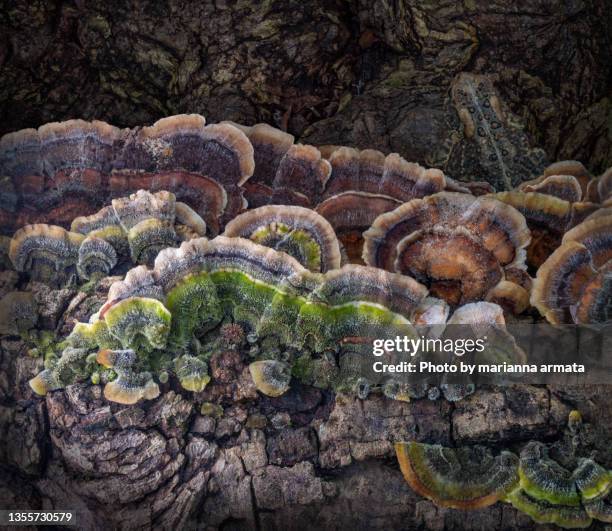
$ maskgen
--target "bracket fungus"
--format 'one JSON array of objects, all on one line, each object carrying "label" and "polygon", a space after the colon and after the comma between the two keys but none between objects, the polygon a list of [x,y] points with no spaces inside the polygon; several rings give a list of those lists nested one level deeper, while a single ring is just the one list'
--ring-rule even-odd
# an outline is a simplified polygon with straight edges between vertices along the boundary
[{"label": "bracket fungus", "polygon": [[559,198],[560,199],[572,203],[581,201],[583,193],[579,181],[572,175],[545,175],[533,181],[528,181],[521,184],[516,190],[527,193],[534,192]]},{"label": "bracket fungus", "polygon": [[564,160],[552,163],[544,169],[540,180],[543,181],[552,176],[573,176],[578,182],[582,191],[582,197],[586,197],[588,185],[592,177],[590,173],[581,162],[574,160]]},{"label": "bracket fungus", "polygon": [[322,157],[318,149],[314,146],[299,144],[292,144],[280,161],[272,185],[273,194],[271,200],[275,204],[292,204],[294,196],[304,197],[308,205],[316,204],[331,174],[331,167],[329,162]]},{"label": "bracket fungus", "polygon": [[402,473],[409,484],[417,493],[431,500],[438,506],[460,509],[476,509],[491,505],[500,500],[515,488],[519,480],[517,472],[518,459],[508,451],[495,456],[483,446],[464,447],[455,449],[415,442],[395,443],[395,449]]},{"label": "bracket fungus", "polygon": [[135,373],[128,370],[124,371],[116,370],[117,374],[117,378],[107,383],[104,389],[104,395],[107,400],[122,404],[129,405],[137,403],[140,399],[151,400],[159,396],[159,387],[152,379],[150,373],[146,372]]},{"label": "bracket fungus", "polygon": [[194,114],[189,115],[178,115],[162,118],[151,126],[140,129],[131,141],[126,142],[123,148],[124,167],[156,172],[157,171],[183,170],[209,176],[228,189],[240,186],[251,176],[254,170],[253,147],[244,133],[236,127],[227,123],[221,124],[205,125],[204,117]]},{"label": "bracket fungus", "polygon": [[363,234],[372,224],[377,217],[384,213],[396,209],[402,202],[398,200],[381,194],[372,194],[365,192],[352,191],[342,193],[329,197],[320,203],[316,208],[317,213],[324,217],[332,226],[347,255],[348,259],[351,263],[363,263],[362,257],[363,249]]},{"label": "bracket fungus", "polygon": [[194,356],[188,355],[184,355],[176,360],[175,365],[176,374],[183,388],[189,391],[195,392],[199,392],[203,390],[210,380],[208,373],[208,366],[204,361]]},{"label": "bracket fungus", "polygon": [[550,456],[547,446],[537,441],[532,441],[525,446],[521,452],[518,471],[520,479],[519,486],[507,496],[506,501],[527,514],[537,523],[552,523],[564,528],[588,528],[594,519],[606,521],[605,508],[605,500],[612,486],[612,473],[590,458],[577,458],[577,466],[567,469]]},{"label": "bracket fungus", "polygon": [[171,314],[160,301],[154,299],[139,297],[130,297],[114,304],[105,311],[104,320],[111,335],[119,340],[123,347],[147,351],[164,347],[170,327]]},{"label": "bracket fungus", "polygon": [[[397,442],[395,448],[400,468],[408,484],[419,494],[431,500],[438,506],[469,510],[488,506],[498,501],[508,503],[527,515],[537,523],[554,524],[563,528],[587,528],[596,520],[609,523],[612,519],[610,499],[612,488],[612,472],[596,462],[592,456],[582,457],[582,446],[572,443],[565,449],[564,439],[550,444],[534,441],[528,442],[522,449],[519,457],[508,451],[503,451],[495,457],[487,448],[480,446],[467,446],[452,448],[416,442]],[[570,415],[567,434],[576,435],[575,419],[580,415],[574,410]]]},{"label": "bracket fungus", "polygon": [[[184,171],[166,171],[159,173],[145,173],[134,170],[122,170],[111,173],[109,180],[109,193],[111,198],[123,197],[142,189],[152,192],[169,191],[175,194],[177,202],[183,202],[193,209],[204,221],[211,235],[216,235],[219,230],[222,216],[226,213],[228,202],[228,195],[225,189],[221,184],[210,177]],[[238,197],[231,202],[242,209],[242,200]]]},{"label": "bracket fungus", "polygon": [[[95,351],[102,349],[133,351],[138,361],[138,370],[130,369],[108,388],[118,391],[104,396],[127,400],[117,387],[133,389],[153,388],[148,379],[174,372],[184,390],[199,392],[209,383],[208,362],[217,345],[226,346],[229,328],[239,327],[241,339],[246,334],[251,344],[257,346],[250,370],[257,389],[273,397],[287,391],[291,376],[340,391],[356,391],[365,396],[373,386],[356,371],[364,360],[363,351],[370,348],[372,338],[401,336],[418,337],[412,320],[423,319],[428,292],[425,287],[410,277],[364,266],[349,265],[323,273],[311,273],[291,256],[240,237],[220,236],[212,240],[198,238],[182,243],[179,248],[166,248],[157,255],[152,270],[141,265],[129,271],[124,279],[111,285],[106,302],[89,323],[78,323],[66,340],[69,347]],[[400,382],[399,386],[383,385],[387,396],[401,400],[423,396],[428,389],[413,388]],[[502,309],[493,304],[480,302],[487,319],[503,324]],[[450,399],[457,400],[472,392],[449,387],[442,393]],[[440,313],[444,325],[448,311],[434,311],[427,324]],[[470,322],[482,314],[472,312],[460,322]],[[147,398],[147,393],[138,391],[136,397]],[[74,376],[84,377],[81,370]]]},{"label": "bracket fungus", "polygon": [[142,189],[129,196],[113,200],[112,205],[104,207],[94,214],[76,217],[71,224],[71,232],[59,227],[41,224],[25,227],[17,232],[10,241],[9,255],[18,270],[28,272],[35,279],[51,284],[61,285],[69,282],[73,273],[78,272],[80,279],[87,280],[108,275],[117,265],[127,263],[152,263],[160,250],[177,245],[180,240],[186,240],[202,236],[206,231],[206,223],[193,209],[181,202],[177,202],[173,193],[162,191],[151,193]]},{"label": "bracket fungus", "polygon": [[290,134],[264,123],[256,124],[252,126],[244,126],[227,122],[223,122],[234,125],[242,130],[246,135],[252,144],[254,152],[254,160],[255,168],[252,176],[249,182],[262,183],[269,186],[273,184],[276,174],[278,168],[282,159],[294,143],[294,137]]},{"label": "bracket fungus", "polygon": [[586,196],[587,200],[607,206],[611,206],[612,196],[612,168],[608,168],[605,172],[596,178],[590,180],[587,187]]},{"label": "bracket fungus", "polygon": [[74,348],[69,346],[63,350],[61,357],[52,360],[50,367],[46,368],[29,381],[30,386],[35,393],[39,395],[44,395],[49,391],[60,389],[76,381],[86,379],[89,373],[88,367],[89,363],[89,352],[83,348]]},{"label": "bracket fungus", "polygon": [[152,376],[148,371],[138,371],[138,357],[132,349],[122,350],[113,350],[107,349],[99,351],[96,357],[96,361],[105,368],[112,368],[117,377],[106,383],[104,389],[104,396],[110,401],[126,405],[134,404],[143,399],[150,400],[156,398],[160,393],[158,384],[153,381]]},{"label": "bracket fungus", "polygon": [[249,365],[249,370],[254,383],[257,389],[262,393],[268,396],[277,397],[288,391],[291,377],[291,368],[287,363],[277,360],[260,360],[254,362]]},{"label": "bracket fungus", "polygon": [[517,209],[525,218],[532,235],[531,241],[527,249],[527,263],[534,271],[545,261],[560,244],[565,232],[591,214],[596,208],[595,204],[579,202],[573,203],[554,195],[537,192],[510,191],[497,193],[491,196]]},{"label": "bracket fungus", "polygon": [[426,169],[415,163],[408,162],[396,153],[391,153],[385,157],[381,152],[369,149],[360,151],[353,148],[341,147],[331,153],[329,159],[332,169],[325,191],[325,198],[348,191],[356,191],[383,195],[404,202],[414,198],[419,198],[442,191],[446,185],[445,175],[438,169]]},{"label": "bracket fungus", "polygon": [[[178,115],[165,118],[148,127],[119,129],[103,122],[75,120],[41,126],[38,130],[28,129],[5,135],[0,141],[0,175],[6,176],[13,191],[10,201],[3,203],[0,217],[7,220],[6,230],[43,221],[65,226],[76,216],[90,214],[115,197],[129,195],[140,188],[153,192],[166,189],[197,210],[200,215],[207,214],[206,221],[214,236],[218,231],[220,218],[224,212],[231,217],[245,206],[241,187],[254,171],[253,147],[241,130],[229,124],[205,125],[204,117],[197,115]],[[10,215],[9,204],[14,212],[18,206],[17,215]]]},{"label": "bracket fungus", "polygon": [[117,253],[112,245],[104,239],[90,236],[84,239],[78,250],[78,255],[77,270],[80,278],[88,280],[96,276],[107,276],[117,263]]},{"label": "bracket fungus", "polygon": [[312,210],[296,206],[288,206],[268,205],[245,212],[228,223],[223,236],[248,238],[259,244],[285,252],[298,260],[303,266],[312,271],[323,272],[341,267],[341,255],[339,243],[333,228],[324,218]]},{"label": "bracket fungus", "polygon": [[[287,389],[280,376],[292,373],[295,358],[282,358],[272,353],[301,349],[305,359],[313,355],[309,368],[302,364],[305,378],[312,375],[316,365],[324,362],[324,352],[355,343],[355,337],[371,338],[387,334],[415,335],[409,316],[427,295],[427,290],[410,278],[363,266],[348,266],[321,274],[311,273],[290,256],[239,237],[231,238],[220,236],[212,240],[200,238],[185,242],[178,248],[168,248],[159,253],[152,270],[139,266],[129,271],[125,279],[112,285],[106,302],[89,323],[78,323],[66,340],[71,349],[83,349],[87,352],[103,349],[134,351],[139,367],[120,376],[105,395],[110,399],[128,400],[120,389],[153,388],[141,374],[174,372],[186,390],[201,391],[209,380],[207,362],[212,352],[202,348],[199,338],[214,331],[224,341],[226,325],[220,326],[228,318],[251,334],[262,347],[260,361],[274,361],[286,363],[282,371],[259,371],[257,364],[252,367],[253,379],[261,378],[259,387],[272,393]],[[265,386],[273,384],[263,376],[278,373],[274,391]],[[350,382],[331,378],[327,383],[344,388]],[[40,378],[31,383],[39,390],[43,389]],[[65,385],[65,378],[48,381]],[[137,397],[147,398],[147,393],[138,391]],[[267,345],[279,345],[269,351]],[[80,370],[74,377],[84,377]]]},{"label": "bracket fungus", "polygon": [[612,211],[604,208],[596,212],[564,235],[562,243],[540,267],[533,285],[531,302],[549,322],[556,324],[573,322],[578,323],[608,323],[612,318],[610,306],[612,283]]},{"label": "bracket fungus", "polygon": [[248,137],[254,149],[254,171],[250,179],[244,183],[245,195],[250,207],[254,208],[270,204],[312,207],[318,203],[331,171],[330,164],[315,146],[299,144],[294,144],[294,136],[264,123],[247,126],[226,121],[221,123],[237,127]]},{"label": "bracket fungus", "polygon": [[96,207],[104,197],[101,193],[103,179],[111,170],[115,146],[121,142],[123,131],[103,122],[97,121],[70,120],[45,124],[38,129],[28,129],[5,135],[0,141],[0,174],[6,175],[12,180],[16,193],[16,204],[27,207],[19,210],[19,215],[10,220],[12,227],[43,220],[50,222],[63,223],[80,211],[82,213]]},{"label": "bracket fungus", "polygon": [[488,293],[504,279],[506,269],[525,269],[525,249],[530,240],[530,234],[523,216],[515,209],[490,197],[478,197],[452,192],[443,192],[420,199],[414,199],[392,211],[378,217],[364,236],[365,240],[363,258],[366,264],[409,275],[428,286],[432,295],[443,299],[453,306],[485,299]]},{"label": "bracket fungus", "polygon": [[11,261],[17,271],[27,273],[32,279],[54,285],[62,286],[71,283],[76,274],[76,266],[79,256],[79,248],[85,237],[78,233],[67,231],[60,227],[41,224],[28,225],[17,231],[11,240],[9,254]]}]

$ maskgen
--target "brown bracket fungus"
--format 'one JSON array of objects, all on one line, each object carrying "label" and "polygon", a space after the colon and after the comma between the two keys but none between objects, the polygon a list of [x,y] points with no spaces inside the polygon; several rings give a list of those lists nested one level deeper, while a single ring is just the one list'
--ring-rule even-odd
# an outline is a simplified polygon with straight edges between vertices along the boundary
[{"label": "brown bracket fungus", "polygon": [[363,263],[362,257],[363,249],[363,234],[372,224],[379,215],[397,208],[402,203],[398,200],[384,195],[362,192],[345,192],[327,198],[317,206],[316,211],[322,216],[329,221],[343,246],[348,258],[351,263]]},{"label": "brown bracket fungus", "polygon": [[587,197],[587,190],[588,184],[592,177],[590,173],[581,162],[574,160],[565,160],[563,161],[558,161],[551,164],[544,169],[541,179],[544,180],[549,177],[562,175],[575,177],[579,184],[582,190],[582,197]]},{"label": "brown bracket fungus", "polygon": [[517,190],[525,193],[534,192],[555,197],[572,203],[581,201],[583,192],[579,182],[573,175],[551,175],[542,177],[533,181],[528,181],[520,185]]},{"label": "brown bracket fungus", "polygon": [[396,153],[389,154],[385,157],[381,152],[374,150],[365,150],[359,151],[353,148],[341,147],[333,152],[329,159],[333,169],[325,190],[325,198],[348,191],[353,191],[384,195],[403,202],[442,191],[446,185],[445,175],[438,169],[426,169],[415,163],[408,162]]},{"label": "brown bracket fungus", "polygon": [[284,156],[294,143],[294,136],[264,123],[260,123],[252,126],[244,126],[237,124],[232,124],[241,129],[249,139],[253,147],[255,168],[252,176],[248,181],[256,183],[262,183],[266,185],[272,185],[275,179],[276,173],[281,161]]},{"label": "brown bracket fungus", "polygon": [[313,146],[298,144],[294,144],[289,148],[280,161],[272,185],[273,194],[270,202],[276,204],[294,204],[294,196],[305,198],[308,206],[314,206],[318,201],[320,196],[331,173],[331,167],[329,162],[321,157],[319,150]]},{"label": "brown bracket fungus", "polygon": [[218,232],[220,217],[226,209],[231,217],[245,207],[241,186],[254,171],[253,149],[247,137],[239,129],[228,124],[206,126],[204,118],[198,115],[179,115],[162,119],[150,127],[121,130],[103,122],[75,120],[44,125],[37,130],[29,129],[6,135],[0,140],[0,175],[5,175],[13,191],[9,201],[2,205],[0,216],[9,231],[25,224],[43,221],[66,226],[76,216],[90,214],[114,197],[125,196],[141,188],[154,192],[165,189],[175,192],[178,198],[198,210],[209,226],[213,235]]},{"label": "brown bracket fungus", "polygon": [[531,296],[531,302],[549,322],[555,324],[575,322],[580,323],[605,323],[612,319],[610,307],[612,284],[612,214],[606,208],[594,213],[583,222],[566,233],[561,246],[555,250],[538,270]]},{"label": "brown bracket fungus", "polygon": [[478,197],[452,192],[443,192],[405,203],[394,210],[378,217],[364,235],[365,241],[363,257],[366,264],[409,275],[426,285],[433,296],[440,297],[452,305],[457,305],[485,299],[487,295],[505,276],[505,269],[525,269],[525,248],[530,240],[529,230],[522,215],[514,208],[488,197]]},{"label": "brown bracket fungus", "polygon": [[533,270],[537,269],[560,244],[565,232],[585,219],[598,209],[599,205],[588,202],[571,202],[551,194],[532,191],[527,192],[517,191],[496,193],[491,196],[514,207],[524,215],[532,235],[532,240],[527,249],[527,263]]}]

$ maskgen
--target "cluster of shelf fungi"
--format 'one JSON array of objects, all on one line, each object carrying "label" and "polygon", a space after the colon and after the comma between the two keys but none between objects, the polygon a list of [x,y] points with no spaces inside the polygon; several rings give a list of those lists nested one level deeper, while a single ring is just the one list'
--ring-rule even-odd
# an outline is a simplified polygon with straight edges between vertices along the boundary
[{"label": "cluster of shelf fungi", "polygon": [[[66,337],[58,338],[44,359],[45,369],[29,383],[39,396],[82,381],[104,386],[105,399],[125,405],[159,397],[161,384],[173,379],[184,391],[198,393],[210,382],[208,360],[231,335],[249,358],[251,377],[260,392],[273,398],[287,392],[293,379],[337,392],[353,392],[365,400],[372,391],[396,400],[435,399],[460,400],[473,391],[471,386],[411,384],[391,378],[376,386],[351,370],[356,357],[368,355],[370,337],[418,336],[422,327],[450,324],[503,326],[508,321],[601,324],[612,320],[612,170],[594,177],[577,161],[551,164],[542,175],[511,190],[496,191],[487,182],[457,182],[440,172],[374,150],[295,144],[293,136],[262,123],[251,127],[229,122],[209,125],[197,114],[165,118],[148,127],[122,130],[102,122],[73,120],[7,134],[0,141],[1,206],[0,265],[20,279],[21,290],[8,293],[0,300],[1,334],[28,337],[37,331],[38,312],[28,281],[43,282],[56,289],[68,286],[86,290],[107,276],[118,276],[101,308]],[[565,440],[553,446],[533,441],[517,455],[507,450],[496,455],[484,447],[445,448],[412,441],[395,446],[405,480],[418,492],[442,506],[469,510],[505,500],[537,521],[568,527],[587,527],[594,519],[612,523],[612,472],[580,452],[580,413],[572,412]]]}]

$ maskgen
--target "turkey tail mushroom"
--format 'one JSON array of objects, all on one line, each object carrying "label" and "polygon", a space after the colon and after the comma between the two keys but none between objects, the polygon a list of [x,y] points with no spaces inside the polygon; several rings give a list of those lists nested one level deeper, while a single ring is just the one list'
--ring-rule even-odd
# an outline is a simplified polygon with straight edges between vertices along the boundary
[{"label": "turkey tail mushroom", "polygon": [[268,205],[243,213],[228,223],[223,236],[247,238],[259,244],[285,252],[298,260],[303,266],[312,271],[321,272],[339,268],[341,264],[341,257],[340,246],[333,228],[324,218],[312,210],[296,206]]},{"label": "turkey tail mushroom", "polygon": [[518,460],[516,456],[507,451],[495,457],[489,450],[481,446],[465,447],[454,449],[414,442],[404,443],[395,443],[395,448],[400,467],[406,481],[419,494],[431,500],[438,506],[460,509],[473,509],[485,507],[494,504],[515,488],[518,482],[517,468]]},{"label": "turkey tail mushroom", "polygon": [[76,273],[76,267],[79,256],[79,248],[85,238],[82,234],[67,231],[60,227],[42,224],[37,224],[26,226],[16,232],[11,241],[9,255],[14,266],[17,271],[26,273],[33,279],[57,286],[62,286],[71,283]]},{"label": "turkey tail mushroom", "polygon": [[539,269],[532,289],[531,302],[550,323],[557,324],[572,322],[581,323],[603,323],[611,320],[610,307],[612,284],[612,216],[606,208],[594,213],[583,222],[566,233],[561,246],[555,250]]},{"label": "turkey tail mushroom", "polygon": [[409,275],[428,286],[432,295],[442,298],[452,305],[481,300],[504,278],[506,269],[525,269],[525,247],[529,244],[530,234],[524,218],[516,209],[489,197],[478,197],[452,192],[442,192],[420,199],[414,199],[392,211],[379,216],[364,234],[365,241],[363,255],[366,264]]}]

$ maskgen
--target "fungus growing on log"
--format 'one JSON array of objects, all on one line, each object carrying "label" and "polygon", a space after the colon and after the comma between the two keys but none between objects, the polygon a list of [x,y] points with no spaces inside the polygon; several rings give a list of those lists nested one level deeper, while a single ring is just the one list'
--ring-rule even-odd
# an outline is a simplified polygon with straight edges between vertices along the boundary
[{"label": "fungus growing on log", "polygon": [[549,322],[554,324],[567,323],[605,323],[612,319],[610,307],[612,284],[612,215],[605,208],[594,213],[583,222],[567,232],[563,238],[562,245],[552,253],[539,269],[532,288],[531,302]]},{"label": "fungus growing on log", "polygon": [[372,224],[378,216],[396,208],[402,203],[398,200],[384,195],[362,192],[345,192],[327,198],[317,206],[316,211],[322,216],[329,221],[344,249],[350,262],[362,264],[363,242],[363,234]]},{"label": "fungus growing on log", "polygon": [[[304,350],[304,359],[314,354],[313,365],[302,374],[307,378],[310,370],[325,359],[320,354],[337,347],[343,356],[344,346],[389,334],[417,336],[410,322],[410,315],[427,295],[427,290],[410,278],[367,267],[354,265],[320,274],[311,273],[290,256],[239,237],[220,236],[213,240],[199,238],[185,242],[178,248],[168,248],[159,253],[152,270],[139,266],[129,271],[125,278],[111,286],[106,302],[89,323],[78,323],[67,339],[68,346],[88,351],[104,349],[135,351],[139,366],[119,377],[105,396],[125,401],[125,389],[152,387],[141,374],[174,371],[186,390],[201,391],[209,380],[207,361],[211,352],[202,349],[201,338],[207,334],[220,335],[219,326],[223,320],[229,319],[247,331],[257,344],[278,345],[278,349]],[[329,373],[339,375],[328,380],[329,385],[345,389],[353,381],[342,370],[347,364],[341,361],[340,366]],[[276,358],[263,349],[261,359],[253,361],[274,360],[288,364],[289,375],[296,360]],[[75,378],[84,376],[80,370],[74,373]],[[138,396],[147,398],[138,390]]]},{"label": "fungus growing on log", "polygon": [[431,500],[438,506],[460,509],[475,509],[489,506],[500,500],[515,488],[518,482],[517,468],[518,460],[515,455],[505,451],[495,457],[489,450],[481,446],[465,447],[454,449],[414,442],[404,443],[395,443],[395,449],[402,473],[409,484],[417,493]]},{"label": "fungus growing on log", "polygon": [[366,264],[409,275],[429,287],[431,294],[441,298],[454,305],[481,300],[504,278],[506,269],[524,269],[525,249],[531,238],[524,218],[516,209],[488,197],[477,197],[451,192],[443,192],[406,203],[394,210],[378,217],[364,235],[365,241],[363,257]]},{"label": "fungus growing on log", "polygon": [[9,256],[16,270],[27,273],[32,279],[57,286],[61,286],[71,283],[76,275],[76,266],[79,256],[79,248],[85,238],[82,234],[67,231],[60,227],[41,224],[27,225],[15,233],[10,243]]},{"label": "fungus growing on log", "polygon": [[[46,124],[37,130],[29,129],[6,135],[0,140],[0,174],[9,179],[10,201],[3,202],[0,217],[6,220],[8,229],[42,221],[67,226],[74,217],[92,213],[114,197],[124,196],[143,188],[153,192],[165,189],[175,192],[178,198],[198,210],[210,227],[213,235],[218,232],[220,216],[226,209],[231,217],[244,207],[241,186],[254,171],[253,149],[247,137],[237,128],[227,124],[206,126],[204,118],[198,115],[179,115],[162,119],[149,127],[122,130],[103,122],[75,120]],[[27,208],[18,208],[17,215],[10,215],[19,205]]]},{"label": "fungus growing on log", "polygon": [[[400,468],[408,484],[419,494],[433,501],[437,506],[468,510],[485,507],[498,501],[509,503],[538,523],[553,524],[563,528],[587,528],[595,520],[611,522],[610,495],[612,487],[612,472],[599,464],[591,457],[583,457],[581,452],[587,448],[572,442],[566,448],[563,441],[547,444],[537,441],[530,441],[522,447],[520,458],[506,450],[495,456],[483,446],[465,446],[450,448],[411,441],[395,443],[395,448]],[[576,426],[574,420],[579,412],[571,411],[566,435],[576,436]],[[558,457],[552,457],[553,450]]]},{"label": "fungus growing on log", "polygon": [[291,368],[287,363],[276,360],[261,360],[249,364],[249,370],[256,387],[259,391],[265,395],[273,397],[277,397],[288,391],[291,377]]},{"label": "fungus growing on log", "polygon": [[[114,199],[112,205],[104,207],[95,214],[75,218],[71,224],[72,231],[68,232],[60,227],[38,225],[27,227],[17,232],[11,241],[9,255],[14,257],[21,270],[33,269],[34,278],[50,283],[66,282],[61,275],[56,275],[57,268],[68,268],[71,273],[74,264],[81,279],[86,280],[108,275],[118,265],[126,262],[152,264],[160,250],[176,245],[181,241],[199,237],[206,233],[206,223],[193,209],[181,202],[176,202],[174,194],[164,191],[153,193],[144,190],[140,190],[128,197]],[[54,258],[54,253],[60,253],[59,258]],[[27,252],[34,255],[28,257]]]},{"label": "fungus growing on log", "polygon": [[508,494],[505,500],[521,511],[527,514],[537,523],[552,523],[564,528],[585,528],[591,525],[593,518],[606,521],[605,506],[605,499],[611,488],[611,473],[590,458],[578,458],[578,465],[572,469],[566,468],[550,457],[548,449],[543,443],[531,441],[521,450],[518,472],[520,480],[518,488]]},{"label": "fungus growing on log", "polygon": [[265,246],[287,253],[299,261],[303,266],[312,271],[323,272],[340,267],[341,263],[341,256],[339,243],[333,228],[325,219],[312,210],[296,206],[288,206],[268,205],[243,213],[227,224],[224,235],[228,237],[243,237]]},{"label": "fungus growing on log", "polygon": [[394,152],[385,157],[381,152],[374,150],[365,150],[359,151],[353,148],[341,147],[333,152],[329,158],[332,170],[325,192],[325,198],[349,191],[353,191],[384,195],[403,202],[442,191],[447,184],[443,173],[435,169],[426,169],[415,163],[408,162]]}]

